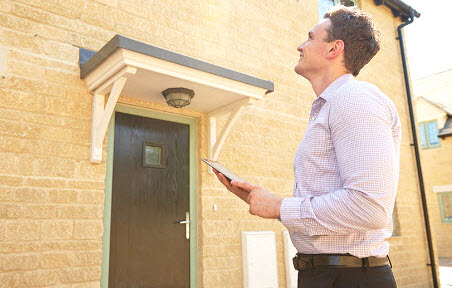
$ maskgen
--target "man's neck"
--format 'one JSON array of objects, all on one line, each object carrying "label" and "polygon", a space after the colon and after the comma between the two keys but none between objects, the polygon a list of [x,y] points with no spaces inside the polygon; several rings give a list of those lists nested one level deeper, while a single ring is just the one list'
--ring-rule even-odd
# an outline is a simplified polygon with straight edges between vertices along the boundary
[{"label": "man's neck", "polygon": [[330,84],[343,75],[350,73],[348,72],[341,71],[339,72],[335,71],[337,72],[324,73],[316,77],[312,77],[311,79],[308,79],[310,82],[317,97],[319,97]]}]

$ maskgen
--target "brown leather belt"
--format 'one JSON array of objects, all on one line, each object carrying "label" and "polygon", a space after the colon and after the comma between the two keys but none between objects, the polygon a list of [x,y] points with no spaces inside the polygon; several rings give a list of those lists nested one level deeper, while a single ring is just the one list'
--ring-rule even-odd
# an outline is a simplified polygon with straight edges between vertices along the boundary
[{"label": "brown leather belt", "polygon": [[307,268],[342,268],[377,267],[384,266],[390,264],[389,256],[382,258],[374,257],[360,258],[347,254],[304,254],[298,253],[293,259],[293,263],[296,270],[301,271]]}]

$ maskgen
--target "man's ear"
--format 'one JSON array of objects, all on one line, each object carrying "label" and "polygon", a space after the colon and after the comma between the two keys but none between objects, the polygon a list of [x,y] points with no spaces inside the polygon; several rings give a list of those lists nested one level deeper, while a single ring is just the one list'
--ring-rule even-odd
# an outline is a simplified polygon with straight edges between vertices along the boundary
[{"label": "man's ear", "polygon": [[336,57],[341,54],[344,50],[344,42],[341,40],[335,40],[330,44],[332,44],[328,53],[327,57],[328,59],[332,59]]}]

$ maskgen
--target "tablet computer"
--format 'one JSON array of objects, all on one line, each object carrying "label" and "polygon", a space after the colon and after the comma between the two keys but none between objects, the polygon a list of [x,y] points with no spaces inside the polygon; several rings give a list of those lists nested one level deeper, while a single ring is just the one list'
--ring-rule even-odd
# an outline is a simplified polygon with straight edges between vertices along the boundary
[{"label": "tablet computer", "polygon": [[201,160],[213,168],[221,173],[227,178],[231,181],[233,180],[244,181],[246,182],[246,180],[245,180],[231,171],[219,162],[202,158],[201,159]]}]

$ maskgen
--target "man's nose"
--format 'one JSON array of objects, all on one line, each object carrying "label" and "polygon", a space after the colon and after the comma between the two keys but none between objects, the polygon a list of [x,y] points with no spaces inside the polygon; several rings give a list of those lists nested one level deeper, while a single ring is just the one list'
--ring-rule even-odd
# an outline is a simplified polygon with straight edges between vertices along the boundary
[{"label": "man's nose", "polygon": [[297,47],[297,51],[302,52],[303,48],[303,46],[305,45],[301,44]]}]

